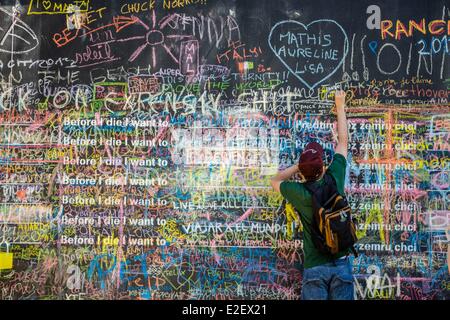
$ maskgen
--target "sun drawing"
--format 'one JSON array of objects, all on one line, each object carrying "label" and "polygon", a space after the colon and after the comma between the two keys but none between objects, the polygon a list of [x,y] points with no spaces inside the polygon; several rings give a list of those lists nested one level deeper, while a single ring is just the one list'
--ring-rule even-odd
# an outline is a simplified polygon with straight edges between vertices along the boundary
[{"label": "sun drawing", "polygon": [[178,14],[174,14],[168,15],[163,18],[157,23],[155,11],[153,9],[151,21],[152,23],[151,27],[146,24],[139,19],[137,22],[147,30],[146,35],[144,36],[133,37],[132,39],[141,39],[146,41],[136,49],[130,56],[129,61],[132,62],[138,58],[149,46],[151,50],[151,59],[152,67],[155,67],[157,63],[157,56],[156,51],[157,47],[162,47],[175,63],[179,64],[179,60],[171,50],[166,43],[166,39],[175,39],[192,38],[192,36],[186,35],[164,35],[162,30],[173,20],[178,18]]}]

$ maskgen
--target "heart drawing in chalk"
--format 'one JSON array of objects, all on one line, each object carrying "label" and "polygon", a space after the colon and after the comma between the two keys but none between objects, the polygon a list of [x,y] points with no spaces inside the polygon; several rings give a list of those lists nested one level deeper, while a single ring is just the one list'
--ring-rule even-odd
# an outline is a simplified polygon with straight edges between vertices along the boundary
[{"label": "heart drawing in chalk", "polygon": [[171,275],[163,274],[163,278],[176,290],[178,290],[184,286],[187,285],[194,280],[193,277],[195,273],[195,269],[188,263],[183,262],[175,268],[170,268],[165,270],[170,274],[173,272],[176,274]]},{"label": "heart drawing in chalk", "polygon": [[304,84],[310,89],[312,89],[322,82],[332,76],[343,63],[348,51],[348,39],[344,30],[336,21],[323,19],[314,21],[306,25],[296,21],[291,20],[281,21],[274,25],[269,34],[268,42],[271,49],[289,71]]},{"label": "heart drawing in chalk", "polygon": [[52,6],[52,2],[50,1],[43,1],[43,3],[42,3],[44,7],[45,10],[47,10]]}]

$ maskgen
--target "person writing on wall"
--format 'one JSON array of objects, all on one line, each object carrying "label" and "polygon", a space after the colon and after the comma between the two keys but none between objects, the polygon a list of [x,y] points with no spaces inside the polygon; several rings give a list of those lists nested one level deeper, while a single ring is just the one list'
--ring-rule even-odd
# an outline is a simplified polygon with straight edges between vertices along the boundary
[{"label": "person writing on wall", "polygon": [[[304,272],[302,286],[302,299],[309,300],[324,300],[328,299],[339,300],[353,300],[354,294],[352,268],[347,249],[332,255],[324,254],[316,248],[312,239],[313,235],[310,228],[313,217],[312,196],[305,186],[306,182],[319,184],[323,183],[324,174],[332,175],[336,183],[337,191],[344,196],[344,188],[348,142],[348,131],[345,110],[345,93],[339,90],[335,94],[335,100],[337,120],[338,141],[333,160],[328,169],[324,166],[323,159],[324,152],[322,146],[316,142],[308,143],[300,156],[299,163],[292,166],[280,172],[271,179],[271,185],[278,192],[299,212],[304,232]],[[286,181],[298,173],[303,180],[302,182]]]}]

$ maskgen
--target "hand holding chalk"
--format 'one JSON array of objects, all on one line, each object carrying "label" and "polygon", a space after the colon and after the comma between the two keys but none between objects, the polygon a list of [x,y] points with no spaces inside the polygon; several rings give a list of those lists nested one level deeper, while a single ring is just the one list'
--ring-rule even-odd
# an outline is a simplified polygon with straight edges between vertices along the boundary
[{"label": "hand holding chalk", "polygon": [[331,113],[335,115],[337,114],[337,107],[339,108],[343,108],[345,105],[345,92],[341,90],[336,90],[335,95],[335,103],[331,109]]},{"label": "hand holding chalk", "polygon": [[345,106],[345,96],[346,96],[344,91],[342,90],[337,90],[335,94],[335,103],[336,107],[340,108]]}]

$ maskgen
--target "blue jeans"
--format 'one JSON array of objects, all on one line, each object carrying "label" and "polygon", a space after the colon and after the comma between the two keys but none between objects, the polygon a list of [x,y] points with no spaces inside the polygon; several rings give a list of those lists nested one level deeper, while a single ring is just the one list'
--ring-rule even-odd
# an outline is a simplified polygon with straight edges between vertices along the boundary
[{"label": "blue jeans", "polygon": [[304,269],[304,272],[302,286],[302,300],[354,300],[354,290],[352,270],[352,265],[348,256],[343,259],[339,259],[334,262],[328,263],[318,266]]}]

